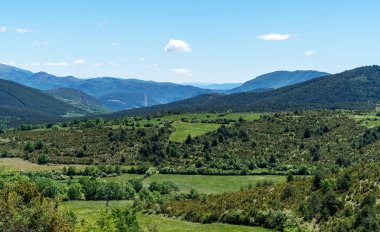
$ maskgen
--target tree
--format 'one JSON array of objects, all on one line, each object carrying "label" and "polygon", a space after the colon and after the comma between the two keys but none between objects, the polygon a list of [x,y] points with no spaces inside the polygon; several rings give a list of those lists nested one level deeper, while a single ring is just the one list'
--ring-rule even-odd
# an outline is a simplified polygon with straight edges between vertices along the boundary
[{"label": "tree", "polygon": [[38,164],[44,164],[48,163],[50,159],[48,155],[44,153],[40,154],[37,161],[38,161]]},{"label": "tree", "polygon": [[53,198],[57,197],[60,193],[61,192],[61,188],[59,184],[55,181],[49,178],[43,177],[38,177],[32,180],[35,182],[38,189],[45,197]]},{"label": "tree", "polygon": [[82,186],[78,183],[74,183],[70,185],[67,191],[67,194],[70,200],[76,200],[81,199],[82,190]]},{"label": "tree", "polygon": [[67,175],[69,176],[73,176],[77,174],[76,167],[74,166],[69,166],[69,168],[67,170]]},{"label": "tree", "polygon": [[37,150],[42,150],[44,146],[44,143],[43,142],[39,140],[39,141],[36,142],[34,146],[34,149]]},{"label": "tree", "polygon": [[24,151],[29,153],[33,152],[34,148],[31,142],[27,142],[29,143],[25,144],[24,149]]},{"label": "tree", "polygon": [[307,129],[309,128],[305,129],[303,137],[306,138],[310,138],[311,137],[311,133],[309,129]]},{"label": "tree", "polygon": [[190,134],[189,133],[185,141],[185,144],[189,144],[187,145],[192,144],[193,139],[192,138]]},{"label": "tree", "polygon": [[26,178],[21,177],[14,181],[6,181],[0,190],[0,231],[7,231],[11,232],[22,231],[44,231],[67,232],[74,231],[75,220],[68,214],[62,213],[56,205],[55,201],[40,194],[35,183]]},{"label": "tree", "polygon": [[140,179],[134,178],[135,179],[131,179],[127,181],[132,184],[133,187],[136,192],[140,192],[140,191],[143,187],[143,183]]}]

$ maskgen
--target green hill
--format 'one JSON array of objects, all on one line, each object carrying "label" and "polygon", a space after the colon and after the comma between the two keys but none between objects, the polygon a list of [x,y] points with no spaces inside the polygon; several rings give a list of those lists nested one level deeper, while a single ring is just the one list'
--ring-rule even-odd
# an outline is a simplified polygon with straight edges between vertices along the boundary
[{"label": "green hill", "polygon": [[58,88],[60,89],[47,90],[43,92],[57,99],[65,102],[71,105],[84,110],[89,114],[101,114],[113,112],[109,109],[108,109],[102,105],[100,101],[95,98],[91,97],[91,96],[80,91],[75,89],[65,88]]},{"label": "green hill", "polygon": [[23,123],[34,123],[52,121],[60,119],[62,115],[64,115],[69,112],[73,113],[82,114],[86,112],[54,98],[41,92],[41,91],[20,85],[10,81],[0,80],[0,120],[2,125],[16,126]]}]

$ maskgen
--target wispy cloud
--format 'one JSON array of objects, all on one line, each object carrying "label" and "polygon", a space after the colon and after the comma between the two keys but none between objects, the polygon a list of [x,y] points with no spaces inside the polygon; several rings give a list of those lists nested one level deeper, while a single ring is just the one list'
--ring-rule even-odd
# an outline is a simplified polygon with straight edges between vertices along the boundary
[{"label": "wispy cloud", "polygon": [[40,66],[42,65],[38,62],[33,62],[31,63],[27,63],[23,65],[30,66]]},{"label": "wispy cloud", "polygon": [[43,66],[47,66],[62,67],[68,67],[71,65],[67,62],[47,62],[43,64]]},{"label": "wispy cloud", "polygon": [[7,31],[7,27],[5,26],[1,26],[0,29],[0,33],[3,33]]},{"label": "wispy cloud", "polygon": [[36,46],[45,46],[49,44],[47,41],[35,41],[32,43]]},{"label": "wispy cloud", "polygon": [[107,23],[107,21],[101,21],[103,22],[99,22],[97,25],[97,26],[102,27],[106,25]]},{"label": "wispy cloud", "polygon": [[171,39],[167,44],[164,49],[164,51],[169,53],[170,52],[192,52],[192,50],[189,44],[186,42],[182,40],[179,40]]},{"label": "wispy cloud", "polygon": [[15,28],[15,31],[20,34],[29,33],[27,32],[32,32],[33,30],[32,29],[22,28]]},{"label": "wispy cloud", "polygon": [[297,35],[289,34],[281,34],[275,33],[271,33],[269,34],[265,34],[257,36],[257,38],[261,40],[274,41],[288,40],[289,39],[292,37],[293,37]]},{"label": "wispy cloud", "polygon": [[120,67],[123,65],[113,62],[114,61],[110,61],[109,63],[108,61],[108,65],[112,66],[113,67]]},{"label": "wispy cloud", "polygon": [[95,68],[103,65],[103,63],[99,62],[94,64],[93,63],[92,67]]},{"label": "wispy cloud", "polygon": [[121,44],[118,42],[113,42],[109,45],[114,46],[119,46]]},{"label": "wispy cloud", "polygon": [[79,59],[72,61],[72,64],[76,65],[80,65],[85,63],[86,62],[85,59]]},{"label": "wispy cloud", "polygon": [[174,75],[179,76],[191,77],[192,75],[192,71],[189,69],[183,68],[179,68],[177,69],[172,69],[172,73],[173,71]]},{"label": "wispy cloud", "polygon": [[311,50],[307,50],[309,51],[305,51],[304,54],[306,56],[311,56],[315,54],[315,51]]}]

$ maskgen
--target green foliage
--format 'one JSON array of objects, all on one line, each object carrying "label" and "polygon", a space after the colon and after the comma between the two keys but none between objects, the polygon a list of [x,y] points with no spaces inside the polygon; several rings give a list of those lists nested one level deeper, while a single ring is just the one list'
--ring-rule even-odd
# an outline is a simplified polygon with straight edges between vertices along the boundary
[{"label": "green foliage", "polygon": [[82,186],[78,183],[72,183],[74,184],[70,184],[67,190],[67,196],[68,196],[70,200],[77,200],[81,199],[82,191]]},{"label": "green foliage", "polygon": [[47,197],[43,196],[38,190],[37,186],[32,182],[25,178],[14,179],[16,180],[9,180],[3,183],[0,189],[0,230],[9,232],[28,231],[37,231],[46,232],[50,231],[65,232],[73,231],[75,222],[75,218],[69,213],[62,213],[56,206],[56,202]]},{"label": "green foliage", "polygon": [[79,182],[81,184],[86,201],[87,200],[106,200],[104,199],[115,200],[130,199],[134,197],[135,191],[132,185],[128,182],[107,182],[93,178],[86,177],[82,177]]},{"label": "green foliage", "polygon": [[42,177],[37,177],[33,179],[33,183],[34,181],[36,185],[38,190],[46,197],[53,198],[57,197],[60,194],[61,190],[61,186],[55,181],[50,178]]},{"label": "green foliage", "polygon": [[38,164],[45,164],[49,162],[50,160],[49,156],[47,154],[43,153],[41,153],[38,157]]}]

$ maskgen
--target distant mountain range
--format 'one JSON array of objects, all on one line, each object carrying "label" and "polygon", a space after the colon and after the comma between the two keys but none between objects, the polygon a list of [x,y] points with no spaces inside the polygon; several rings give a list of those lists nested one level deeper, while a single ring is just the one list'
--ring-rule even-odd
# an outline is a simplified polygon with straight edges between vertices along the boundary
[{"label": "distant mountain range", "polygon": [[329,73],[321,72],[310,70],[304,71],[300,70],[298,71],[278,71],[265,74],[257,77],[251,80],[246,82],[240,86],[234,88],[226,92],[228,93],[251,92],[249,91],[262,92],[265,90],[275,89],[286,86],[310,80],[322,76],[329,75]]},{"label": "distant mountain range", "polygon": [[41,91],[18,84],[14,82],[4,80],[0,80],[0,127],[9,126],[16,126],[25,122],[32,123],[46,122],[55,121],[60,119],[67,114],[85,115],[86,113],[84,110],[80,109],[41,92]]},{"label": "distant mountain range", "polygon": [[374,109],[380,101],[380,66],[368,66],[350,70],[337,74],[324,76],[300,83],[273,90],[262,92],[246,92],[231,94],[208,94],[192,98],[163,105],[130,110],[116,113],[110,116],[118,117],[124,115],[142,115],[153,114],[171,111],[172,112],[207,112],[214,111],[223,112],[229,109],[236,112],[249,111],[263,112],[276,111],[288,111],[312,109],[346,109],[363,110]]},{"label": "distant mountain range", "polygon": [[[33,73],[29,71],[6,65],[0,64],[0,79],[10,80],[23,85],[42,90],[65,89],[75,89],[80,91],[87,95],[97,99],[101,105],[108,109],[115,111],[164,104],[210,93],[232,93],[250,91],[261,92],[287,85],[297,83],[327,74],[315,71],[300,71],[292,72],[282,71],[265,74],[243,84],[237,83],[212,84],[192,83],[184,85],[132,79],[124,79],[109,77],[103,77],[86,79],[82,79],[71,76],[63,77],[59,77],[43,72]],[[58,98],[79,107],[78,102],[74,103],[73,99],[68,99],[66,93],[66,99]],[[87,104],[87,112],[102,113],[104,109],[89,109]],[[78,91],[73,95],[79,95]]]},{"label": "distant mountain range", "polygon": [[218,90],[223,91],[221,92],[227,91],[240,86],[243,84],[241,83],[207,83],[193,82],[190,82],[186,83],[182,83],[185,85],[190,85],[195,87],[204,88],[202,89]]},{"label": "distant mountain range", "polygon": [[193,86],[168,83],[163,83],[151,81],[145,81],[133,79],[124,79],[108,77],[85,79],[80,79],[72,76],[64,77],[59,77],[43,72],[35,73],[6,65],[0,64],[0,79],[10,80],[23,85],[42,90],[48,90],[60,88],[70,88],[79,90],[86,94],[96,98],[106,107],[115,111],[138,107],[149,106],[157,104],[163,104],[193,97],[202,94],[215,92],[211,90],[199,88]]}]

